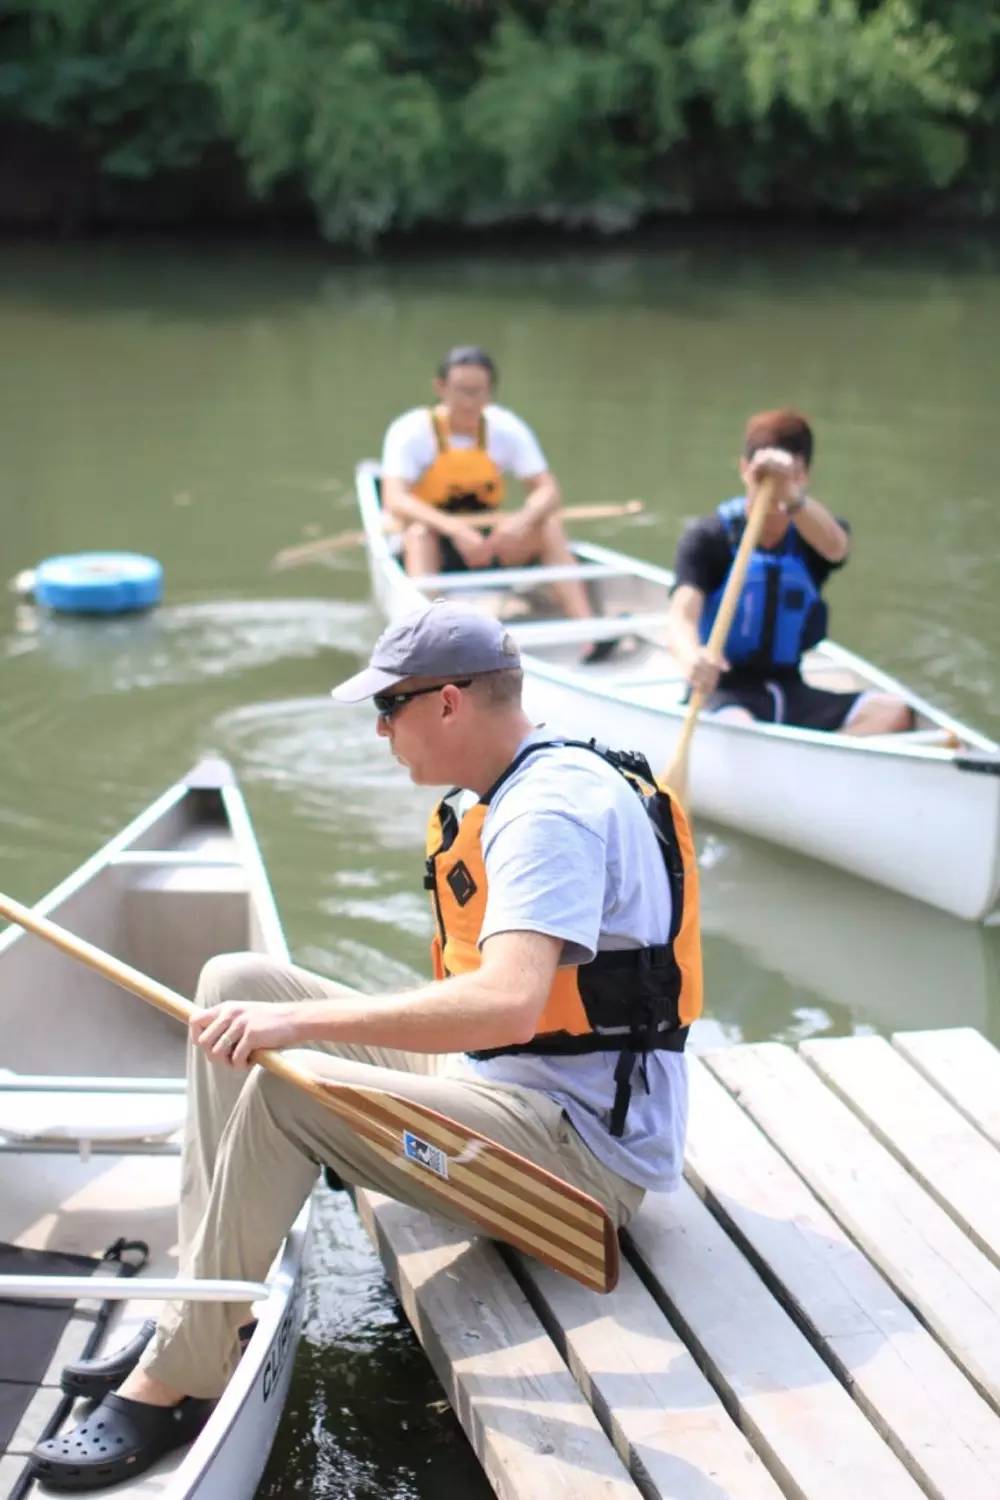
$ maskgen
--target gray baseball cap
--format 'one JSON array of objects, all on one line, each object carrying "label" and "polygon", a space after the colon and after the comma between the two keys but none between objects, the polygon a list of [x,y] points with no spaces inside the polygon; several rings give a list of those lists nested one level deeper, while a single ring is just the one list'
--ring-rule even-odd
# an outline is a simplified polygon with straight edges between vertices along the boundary
[{"label": "gray baseball cap", "polygon": [[410,677],[439,677],[445,681],[519,667],[520,655],[517,643],[500,622],[477,611],[445,602],[436,602],[393,621],[376,641],[368,667],[333,689],[332,698],[341,703],[357,703],[377,693],[386,692]]}]

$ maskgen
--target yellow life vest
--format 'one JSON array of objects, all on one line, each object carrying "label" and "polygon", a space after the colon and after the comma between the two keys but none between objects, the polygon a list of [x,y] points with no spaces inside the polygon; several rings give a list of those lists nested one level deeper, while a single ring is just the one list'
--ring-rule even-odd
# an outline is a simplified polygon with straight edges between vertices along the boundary
[{"label": "yellow life vest", "polygon": [[429,414],[436,438],[437,452],[433,461],[412,487],[412,493],[425,502],[456,515],[498,508],[504,499],[504,483],[501,470],[487,451],[487,433],[485,417],[481,415],[475,445],[471,448],[450,447],[447,417],[431,407]]},{"label": "yellow life vest", "polygon": [[541,749],[562,745],[594,751],[625,776],[643,802],[664,861],[672,899],[671,929],[666,943],[641,949],[601,951],[589,964],[559,967],[533,1038],[528,1042],[473,1052],[476,1059],[519,1053],[574,1055],[599,1051],[619,1051],[610,1128],[612,1135],[621,1136],[630,1097],[633,1067],[652,1050],[682,1051],[691,1022],[701,1013],[703,991],[696,856],[691,830],[682,808],[655,778],[643,756],[630,752],[611,752],[591,741],[558,740],[528,745],[486,794],[459,819],[447,795],[432,813],[427,830],[425,887],[430,891],[436,929],[432,944],[433,975],[439,979],[476,970],[482,962],[478,942],[487,905],[487,879],[482,850],[482,828],[492,797],[524,760]]}]

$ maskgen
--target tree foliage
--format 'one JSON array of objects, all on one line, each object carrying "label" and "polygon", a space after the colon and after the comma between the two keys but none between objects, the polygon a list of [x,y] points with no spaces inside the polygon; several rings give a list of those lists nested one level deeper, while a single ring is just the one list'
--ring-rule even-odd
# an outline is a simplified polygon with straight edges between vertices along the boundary
[{"label": "tree foliage", "polygon": [[199,166],[220,146],[239,157],[250,192],[308,203],[329,240],[360,245],[412,226],[537,220],[618,230],[651,213],[775,208],[791,212],[882,213],[900,208],[995,213],[1000,172],[1000,18],[995,0],[506,0],[19,0],[14,0],[0,31],[0,121],[26,123],[74,142],[106,177],[147,177]]}]

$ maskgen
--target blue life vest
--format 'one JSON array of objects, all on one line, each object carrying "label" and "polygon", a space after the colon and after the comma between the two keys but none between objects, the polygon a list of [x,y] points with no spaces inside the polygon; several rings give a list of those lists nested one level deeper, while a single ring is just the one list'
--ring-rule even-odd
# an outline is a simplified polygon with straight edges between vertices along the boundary
[{"label": "blue life vest", "polygon": [[[827,608],[807,566],[804,545],[792,524],[776,550],[757,549],[751,554],[742,592],[723,653],[731,666],[763,671],[796,668],[805,650],[826,636]],[[725,527],[731,550],[734,558],[746,520],[745,498],[740,496],[719,504],[717,511]],[[699,627],[701,641],[706,643],[714,623],[725,586],[725,581],[707,597]]]}]

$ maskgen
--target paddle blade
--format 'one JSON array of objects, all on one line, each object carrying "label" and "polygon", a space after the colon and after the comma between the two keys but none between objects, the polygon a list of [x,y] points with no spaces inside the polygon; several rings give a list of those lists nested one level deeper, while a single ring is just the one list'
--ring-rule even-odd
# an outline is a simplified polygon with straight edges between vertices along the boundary
[{"label": "paddle blade", "polygon": [[492,1237],[504,1241],[597,1292],[609,1292],[617,1284],[619,1267],[618,1233],[601,1203],[512,1151],[448,1117],[405,1098],[362,1086],[327,1082],[312,1075],[330,1105],[384,1161],[434,1197],[446,1217],[471,1221]]}]

